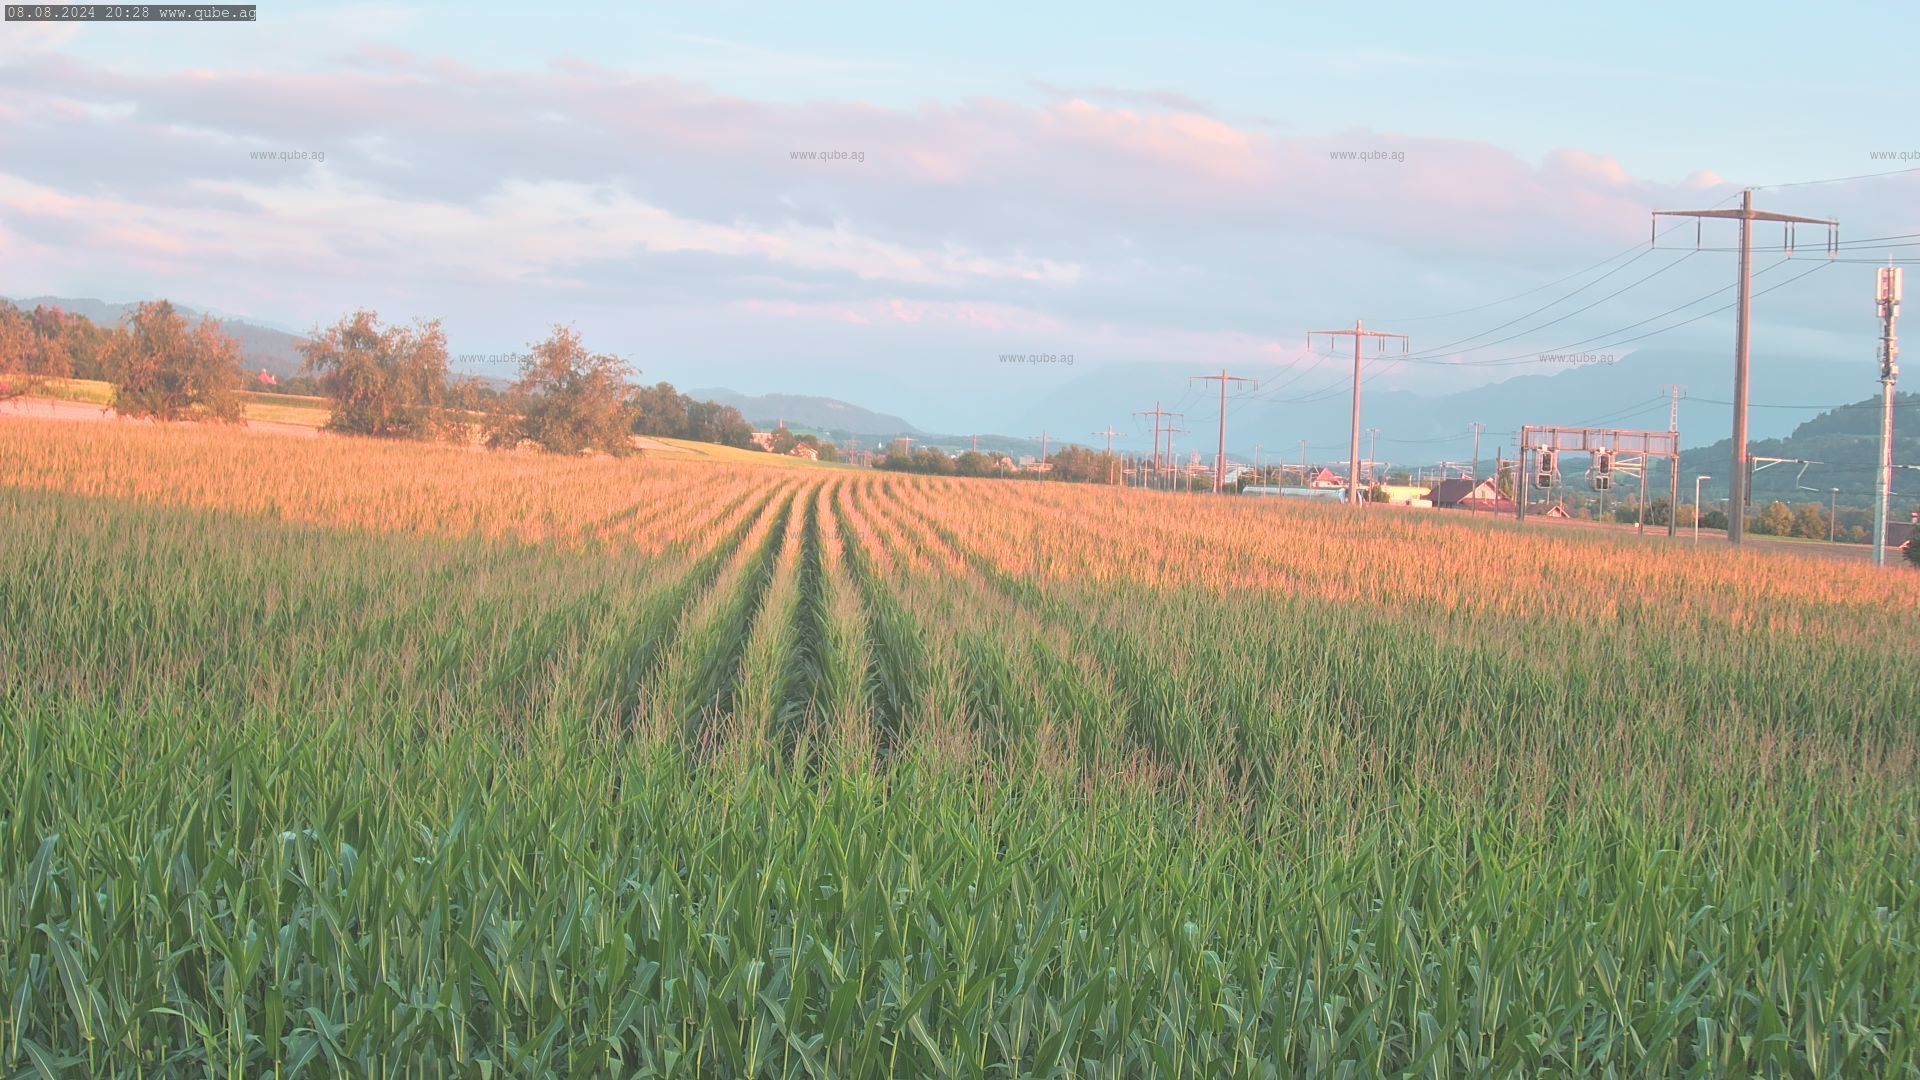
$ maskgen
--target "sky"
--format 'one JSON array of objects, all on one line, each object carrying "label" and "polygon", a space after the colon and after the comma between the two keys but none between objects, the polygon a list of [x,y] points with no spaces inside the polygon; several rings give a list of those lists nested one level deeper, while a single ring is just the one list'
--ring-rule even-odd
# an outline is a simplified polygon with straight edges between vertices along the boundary
[{"label": "sky", "polygon": [[[1805,7],[1754,3],[1720,14],[1663,4],[1297,5],[763,4],[714,1],[571,7],[532,18],[526,6],[262,3],[254,24],[0,24],[0,295],[154,298],[304,331],[365,306],[391,321],[441,319],[456,359],[510,355],[565,322],[654,382],[836,396],[943,431],[1002,431],[1075,381],[1167,363],[1312,386],[1336,380],[1345,361],[1308,346],[1307,331],[1354,324],[1409,333],[1418,360],[1375,369],[1372,385],[1435,395],[1556,366],[1524,357],[1607,347],[1637,322],[1663,347],[1731,351],[1730,314],[1664,329],[1710,307],[1682,306],[1733,282],[1735,224],[1674,227],[1649,251],[1650,210],[1727,206],[1749,185],[1762,209],[1840,219],[1847,260],[1821,268],[1823,230],[1796,232],[1807,275],[1756,302],[1756,350],[1776,365],[1859,356],[1858,399],[1873,390],[1872,259],[1920,256],[1920,173],[1814,183],[1920,167],[1919,86],[1907,4],[1858,2],[1810,17]],[[1759,228],[1756,268],[1783,259],[1777,227]],[[1015,365],[1000,357],[1038,352],[1074,361]],[[1139,384],[1140,407],[1183,388]]]}]

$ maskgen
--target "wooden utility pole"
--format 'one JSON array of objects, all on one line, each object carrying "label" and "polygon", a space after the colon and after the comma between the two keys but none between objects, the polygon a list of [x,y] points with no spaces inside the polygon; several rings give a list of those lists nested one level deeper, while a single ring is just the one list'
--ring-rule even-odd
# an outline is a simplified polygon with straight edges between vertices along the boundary
[{"label": "wooden utility pole", "polygon": [[1140,417],[1153,417],[1154,423],[1153,463],[1156,479],[1161,471],[1161,433],[1172,430],[1170,425],[1163,427],[1163,420],[1174,417],[1183,417],[1183,414],[1164,411],[1157,400],[1154,409],[1150,411],[1138,411],[1133,414]]},{"label": "wooden utility pole", "polygon": [[1308,346],[1311,350],[1313,335],[1320,334],[1331,337],[1350,336],[1354,344],[1348,492],[1348,503],[1356,506],[1360,505],[1358,465],[1359,453],[1361,393],[1362,342],[1365,338],[1401,340],[1403,353],[1407,350],[1408,336],[1367,330],[1359,319],[1353,329],[1329,330],[1308,332]]},{"label": "wooden utility pole", "polygon": [[1217,495],[1224,488],[1225,466],[1225,431],[1227,391],[1229,382],[1243,382],[1256,384],[1254,379],[1230,375],[1223,367],[1221,374],[1190,377],[1204,381],[1218,381],[1220,385],[1220,410],[1218,424],[1219,437],[1216,463],[1214,491]]},{"label": "wooden utility pole", "polygon": [[[1096,436],[1104,435],[1107,439],[1106,450],[1110,473],[1114,470],[1113,448],[1113,439],[1118,433],[1110,425],[1106,430],[1090,433]],[[1118,477],[1115,476],[1112,482],[1118,483]]]},{"label": "wooden utility pole", "polygon": [[1479,479],[1478,472],[1478,467],[1480,463],[1480,438],[1485,426],[1483,422],[1475,421],[1470,424],[1474,432],[1472,478],[1476,485]]},{"label": "wooden utility pole", "polygon": [[1739,210],[1654,211],[1655,240],[1659,216],[1736,219],[1740,221],[1739,265],[1731,457],[1732,466],[1728,520],[1728,541],[1735,546],[1742,542],[1749,491],[1748,419],[1752,281],[1752,223],[1756,221],[1783,222],[1787,227],[1785,250],[1792,255],[1792,224],[1805,223],[1828,227],[1827,253],[1830,259],[1837,253],[1837,221],[1753,210],[1751,188],[1743,191]]}]

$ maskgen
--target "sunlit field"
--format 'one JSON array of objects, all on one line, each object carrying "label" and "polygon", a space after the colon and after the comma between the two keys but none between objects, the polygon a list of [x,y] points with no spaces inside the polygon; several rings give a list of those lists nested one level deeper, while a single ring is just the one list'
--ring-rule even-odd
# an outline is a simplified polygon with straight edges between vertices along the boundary
[{"label": "sunlit field", "polygon": [[1029,483],[954,480],[650,454],[619,461],[146,425],[80,424],[0,419],[0,1064],[14,1074],[1109,1076],[1642,1074],[1913,1075],[1920,1071],[1920,572],[1450,516]]}]

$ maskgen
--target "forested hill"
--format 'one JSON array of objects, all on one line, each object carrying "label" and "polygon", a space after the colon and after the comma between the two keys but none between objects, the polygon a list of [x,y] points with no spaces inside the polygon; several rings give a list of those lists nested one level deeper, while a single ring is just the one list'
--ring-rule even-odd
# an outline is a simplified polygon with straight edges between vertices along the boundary
[{"label": "forested hill", "polygon": [[[1872,493],[1882,403],[1877,396],[1823,412],[1802,423],[1786,438],[1756,440],[1750,443],[1751,455],[1818,462],[1803,469],[1795,463],[1763,467],[1755,475],[1754,496],[1756,500],[1776,498],[1800,502],[1812,497],[1807,487],[1823,493],[1839,487],[1841,503],[1862,501]],[[1894,460],[1898,463],[1920,464],[1920,394],[1902,393],[1896,395]],[[1730,441],[1725,438],[1708,446],[1689,449],[1683,453],[1682,480],[1703,474],[1714,477],[1707,490],[1725,491],[1723,478],[1729,467]],[[1894,484],[1895,492],[1920,498],[1920,473],[1898,472]]]}]

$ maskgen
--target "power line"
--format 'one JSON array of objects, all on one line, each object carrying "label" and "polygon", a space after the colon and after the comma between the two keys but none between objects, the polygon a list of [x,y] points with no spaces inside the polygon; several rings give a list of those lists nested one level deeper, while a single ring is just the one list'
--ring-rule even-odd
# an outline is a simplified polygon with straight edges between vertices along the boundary
[{"label": "power line", "polygon": [[[1557,324],[1591,309],[1667,272],[1687,261],[1696,252],[1688,254],[1604,297],[1546,322],[1500,339],[1484,342],[1475,348],[1488,347],[1516,339]],[[1452,347],[1507,327],[1548,309],[1576,294],[1579,289],[1551,303],[1485,332],[1442,346],[1416,353],[1414,357],[1430,357],[1444,352]],[[1624,269],[1631,261],[1615,270]],[[1604,280],[1604,276],[1591,284]]]},{"label": "power line", "polygon": [[1920,173],[1920,167],[1914,167],[1875,173],[1764,185],[1756,186],[1750,190],[1775,190],[1795,187],[1847,182],[1868,179],[1872,179],[1916,173]]},{"label": "power line", "polygon": [[[1471,313],[1517,300],[1579,277],[1638,250],[1652,247],[1652,242],[1642,242],[1624,249],[1592,265],[1558,279],[1511,296],[1472,307],[1431,315],[1407,318],[1389,318],[1394,322],[1411,322],[1428,321]],[[1683,223],[1676,223],[1667,230],[1656,234],[1653,241],[1683,227]],[[1731,201],[1737,197],[1737,193],[1722,200],[1716,207]]]},{"label": "power line", "polygon": [[1649,247],[1645,242],[1627,248],[1596,263],[1568,275],[1513,295],[1471,307],[1424,316],[1395,319],[1404,323],[1431,321],[1472,313],[1503,305],[1573,280],[1638,250],[1642,256],[1647,252],[1640,250]]},{"label": "power line", "polygon": [[[1758,404],[1749,403],[1749,408],[1805,410],[1819,410],[1838,412],[1869,408],[1878,409],[1882,404],[1878,401],[1834,405]],[[1904,401],[1896,401],[1895,408],[1913,408],[1920,407],[1920,399],[1910,398]],[[1713,399],[1695,398],[1689,395],[1688,400],[1698,401],[1702,403],[1727,406],[1734,402]]]},{"label": "power line", "polygon": [[[1575,348],[1680,312],[1735,287],[1737,283],[1719,289],[1662,313],[1610,332],[1558,347],[1555,351]],[[1406,359],[1408,363],[1458,367],[1505,366],[1538,361],[1541,354],[1533,353],[1486,360],[1465,360],[1454,362],[1426,359]],[[1642,334],[1610,340],[1598,347],[1605,348],[1629,343],[1668,332],[1737,307],[1737,301],[1702,313],[1686,320]],[[1791,284],[1831,264],[1830,260],[1822,260],[1800,274],[1752,294],[1759,296]],[[1751,275],[1757,278],[1793,260],[1784,259]]]}]

